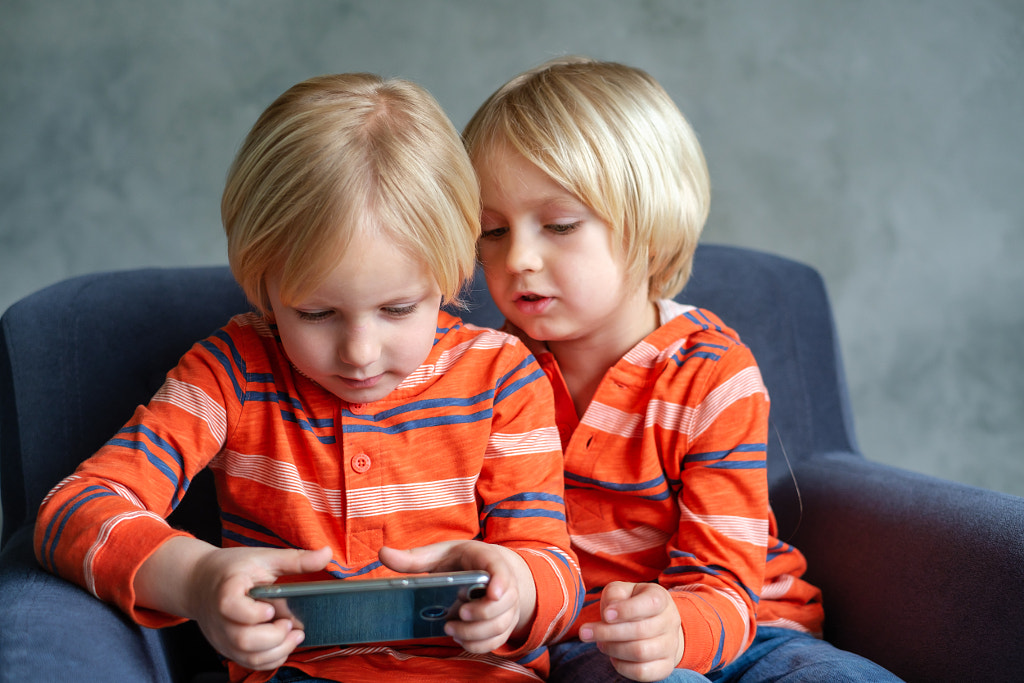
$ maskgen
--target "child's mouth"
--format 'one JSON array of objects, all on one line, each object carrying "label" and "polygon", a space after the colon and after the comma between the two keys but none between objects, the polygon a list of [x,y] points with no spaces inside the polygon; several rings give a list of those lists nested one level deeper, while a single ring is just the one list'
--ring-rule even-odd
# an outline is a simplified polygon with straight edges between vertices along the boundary
[{"label": "child's mouth", "polygon": [[553,300],[549,297],[529,292],[518,295],[515,300],[515,305],[520,312],[526,314],[533,315],[542,314]]},{"label": "child's mouth", "polygon": [[383,377],[383,373],[363,379],[350,378],[346,377],[340,377],[342,382],[351,388],[356,389],[364,389],[371,388],[377,384]]}]

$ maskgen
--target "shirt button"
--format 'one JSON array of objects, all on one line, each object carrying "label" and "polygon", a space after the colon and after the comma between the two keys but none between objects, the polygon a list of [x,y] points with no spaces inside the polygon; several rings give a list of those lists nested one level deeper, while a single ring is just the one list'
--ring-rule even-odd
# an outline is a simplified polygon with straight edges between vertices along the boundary
[{"label": "shirt button", "polygon": [[365,404],[361,403],[350,403],[349,406],[349,410],[354,414],[358,414],[365,408]]},{"label": "shirt button", "polygon": [[358,473],[364,473],[369,470],[372,464],[372,461],[369,455],[363,453],[354,457],[351,462],[351,465],[354,471]]}]

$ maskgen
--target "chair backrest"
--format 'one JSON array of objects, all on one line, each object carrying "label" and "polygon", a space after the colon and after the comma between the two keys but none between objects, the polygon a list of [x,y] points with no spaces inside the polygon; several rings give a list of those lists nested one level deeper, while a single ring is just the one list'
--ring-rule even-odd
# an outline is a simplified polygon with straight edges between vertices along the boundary
[{"label": "chair backrest", "polygon": [[136,406],[149,400],[162,383],[164,375],[190,346],[222,326],[232,314],[247,310],[249,305],[226,267],[150,269],[93,274],[63,281],[29,296],[11,306],[0,321],[0,481],[4,518],[4,541],[19,525],[34,519],[39,504],[49,489],[107,441],[127,420]]},{"label": "chair backrest", "polygon": [[771,398],[770,429],[768,439],[768,474],[771,501],[779,522],[780,538],[788,539],[799,525],[802,512],[798,481],[793,480],[790,464],[833,451],[858,452],[844,371],[830,303],[821,275],[809,265],[755,250],[719,245],[702,245],[698,250],[691,279],[677,299],[715,312],[725,323],[735,329],[754,354]]},{"label": "chair backrest", "polygon": [[[4,542],[17,527],[34,519],[39,503],[49,489],[104,443],[129,418],[135,406],[148,401],[162,383],[164,375],[191,345],[250,307],[226,267],[124,270],[72,278],[36,293],[11,306],[0,321],[0,483],[3,507]],[[783,530],[795,522],[793,486],[786,463],[825,451],[854,449],[849,408],[828,300],[820,276],[808,266],[765,253],[728,246],[703,245],[698,249],[692,279],[678,299],[713,311],[737,331],[754,352],[772,398],[772,430],[769,441],[769,476],[774,504]],[[211,480],[198,479],[175,513],[175,523],[216,542],[218,532]],[[466,320],[497,327],[503,322],[479,276],[470,287],[469,310],[460,313]]]}]

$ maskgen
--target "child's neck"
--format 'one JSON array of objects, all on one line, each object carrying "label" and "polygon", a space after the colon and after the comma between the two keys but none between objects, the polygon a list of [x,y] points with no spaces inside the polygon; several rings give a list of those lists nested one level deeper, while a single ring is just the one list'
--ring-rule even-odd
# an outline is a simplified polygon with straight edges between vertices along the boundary
[{"label": "child's neck", "polygon": [[594,396],[607,371],[638,343],[660,325],[657,305],[652,302],[645,302],[635,319],[622,325],[610,326],[597,335],[592,335],[584,338],[564,341],[548,341],[547,346],[555,357],[576,409],[577,415],[582,417]]}]

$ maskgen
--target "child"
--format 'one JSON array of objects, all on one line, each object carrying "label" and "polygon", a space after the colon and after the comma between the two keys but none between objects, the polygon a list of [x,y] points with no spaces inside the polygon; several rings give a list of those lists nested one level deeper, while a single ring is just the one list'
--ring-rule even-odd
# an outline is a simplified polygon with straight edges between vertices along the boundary
[{"label": "child", "polygon": [[[260,312],[240,315],[184,356],[155,396],[99,452],[53,490],[42,504],[35,534],[40,563],[118,606],[140,624],[156,628],[195,618],[212,645],[228,659],[233,681],[324,679],[375,682],[392,674],[418,680],[536,680],[548,667],[544,643],[568,629],[582,600],[582,586],[565,527],[560,452],[549,385],[527,350],[512,336],[469,326],[439,309],[443,301],[454,302],[474,265],[479,223],[479,189],[458,134],[431,96],[414,84],[362,74],[314,77],[287,90],[255,123],[229,174],[221,206],[232,272]],[[485,597],[463,605],[445,630],[452,638],[401,644],[296,650],[304,634],[267,603],[248,598],[248,588],[277,579],[375,577],[405,571],[485,569],[492,577]],[[205,466],[214,470],[221,510],[223,549],[170,528],[164,520],[185,494],[191,479]]]},{"label": "child", "polygon": [[[823,624],[819,591],[799,578],[806,567],[800,552],[777,539],[766,482],[768,396],[751,353],[714,314],[670,301],[684,286],[710,202],[709,182],[703,154],[692,130],[665,91],[647,73],[622,65],[565,57],[513,78],[480,107],[463,133],[481,184],[483,212],[479,252],[491,295],[513,329],[531,347],[553,385],[563,447],[570,532],[582,568],[589,598],[568,637],[552,648],[552,681],[658,680],[737,680],[745,671],[758,680],[777,680],[768,674],[806,665],[799,680],[891,680],[886,671],[815,638]],[[845,670],[867,672],[865,679],[836,677]]]}]

